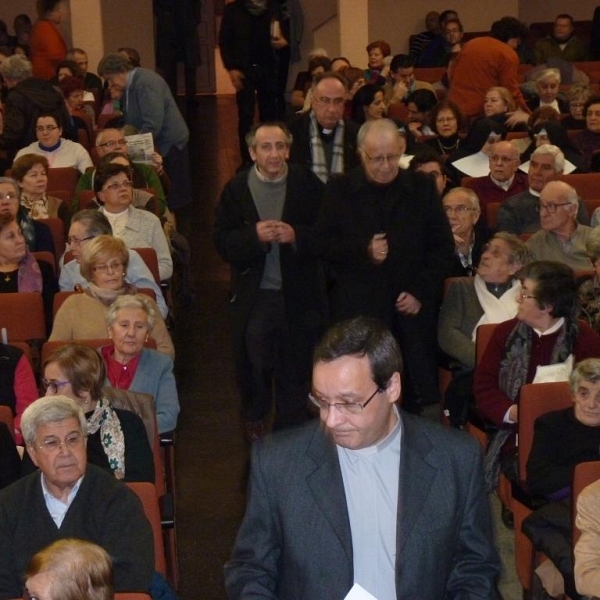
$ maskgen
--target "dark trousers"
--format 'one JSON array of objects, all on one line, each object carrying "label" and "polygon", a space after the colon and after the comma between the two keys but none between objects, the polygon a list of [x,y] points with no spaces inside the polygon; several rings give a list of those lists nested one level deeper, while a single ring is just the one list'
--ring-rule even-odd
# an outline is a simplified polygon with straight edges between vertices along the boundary
[{"label": "dark trousers", "polygon": [[433,308],[423,304],[421,311],[415,316],[406,316],[396,313],[394,328],[394,333],[397,338],[403,355],[404,369],[403,405],[408,409],[438,403],[440,399],[438,376],[437,355],[436,319],[433,313]]},{"label": "dark trousers", "polygon": [[250,363],[250,389],[244,390],[242,411],[245,420],[256,421],[265,417],[270,411],[274,393],[276,405],[274,428],[281,428],[300,423],[306,419],[308,382],[302,381],[297,368],[298,358],[290,334],[286,318],[283,293],[273,290],[260,290],[249,317],[245,334],[246,353]]},{"label": "dark trousers", "polygon": [[172,210],[184,207],[192,202],[192,188],[191,184],[188,146],[187,144],[180,149],[174,146],[172,147],[164,158],[164,168],[171,181],[168,197],[168,207]]},{"label": "dark trousers", "polygon": [[250,158],[245,140],[246,135],[250,130],[254,122],[255,105],[258,101],[259,117],[261,122],[278,120],[278,109],[277,98],[278,88],[277,73],[264,68],[258,65],[253,65],[244,72],[244,88],[236,93],[236,99],[238,110],[238,131],[241,155],[244,162],[250,162]]}]

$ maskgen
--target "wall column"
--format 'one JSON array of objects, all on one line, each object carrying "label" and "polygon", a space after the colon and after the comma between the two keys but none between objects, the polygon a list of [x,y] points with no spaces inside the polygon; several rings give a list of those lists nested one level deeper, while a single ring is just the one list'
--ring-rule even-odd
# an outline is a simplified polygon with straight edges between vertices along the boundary
[{"label": "wall column", "polygon": [[340,54],[348,58],[351,64],[360,67],[366,67],[367,63],[367,58],[365,49],[369,42],[369,20],[368,16],[369,8],[369,2],[362,0],[338,0],[338,10],[340,45]]},{"label": "wall column", "polygon": [[90,72],[96,73],[98,63],[105,53],[101,0],[77,0],[70,3],[72,46],[84,49],[87,53],[89,62],[88,68]]}]

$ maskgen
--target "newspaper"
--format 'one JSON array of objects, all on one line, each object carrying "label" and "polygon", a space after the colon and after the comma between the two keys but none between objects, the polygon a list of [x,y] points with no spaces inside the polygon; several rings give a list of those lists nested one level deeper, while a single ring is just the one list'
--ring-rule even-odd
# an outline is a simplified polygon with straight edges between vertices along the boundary
[{"label": "newspaper", "polygon": [[154,147],[153,138],[151,133],[145,133],[126,136],[127,145],[129,157],[133,162],[151,164],[152,162],[152,155],[154,151]]}]

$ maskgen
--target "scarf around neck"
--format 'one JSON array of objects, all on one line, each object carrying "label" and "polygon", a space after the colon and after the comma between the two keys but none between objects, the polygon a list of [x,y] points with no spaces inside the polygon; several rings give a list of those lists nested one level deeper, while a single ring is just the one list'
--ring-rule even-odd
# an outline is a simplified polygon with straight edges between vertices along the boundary
[{"label": "scarf around neck", "polygon": [[312,160],[312,170],[325,184],[331,174],[342,174],[344,171],[344,150],[343,145],[345,126],[343,119],[340,119],[335,129],[335,133],[333,143],[333,152],[331,165],[331,169],[329,169],[325,152],[319,132],[319,126],[313,111],[311,111],[310,116],[309,131]]},{"label": "scarf around neck", "polygon": [[87,418],[88,430],[88,434],[94,434],[100,429],[100,438],[104,451],[107,456],[110,468],[117,479],[123,479],[125,476],[125,443],[124,436],[119,419],[114,409],[106,397],[100,397],[92,414]]},{"label": "scarf around neck", "polygon": [[514,318],[517,312],[517,304],[516,300],[520,289],[520,284],[518,280],[514,280],[509,288],[498,298],[488,290],[484,281],[480,276],[476,274],[474,280],[474,285],[477,297],[484,313],[475,326],[472,333],[472,339],[475,343],[477,328],[481,325],[488,323],[499,323]]},{"label": "scarf around neck", "polygon": [[89,282],[88,286],[85,290],[85,293],[89,296],[98,300],[107,306],[111,305],[117,297],[128,294],[133,295],[137,293],[137,289],[134,285],[124,282],[123,287],[118,290],[111,290],[98,287],[95,283]]}]

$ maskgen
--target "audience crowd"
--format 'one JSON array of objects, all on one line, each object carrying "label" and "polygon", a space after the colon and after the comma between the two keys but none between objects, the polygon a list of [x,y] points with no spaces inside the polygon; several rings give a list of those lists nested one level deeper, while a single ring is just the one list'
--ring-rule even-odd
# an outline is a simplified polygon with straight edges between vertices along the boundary
[{"label": "audience crowd", "polygon": [[[542,506],[571,496],[571,474],[576,463],[600,459],[596,430],[599,422],[600,322],[600,84],[584,62],[591,56],[570,15],[558,14],[547,36],[532,41],[528,28],[515,17],[503,17],[475,36],[454,9],[426,14],[426,31],[412,37],[407,54],[397,54],[385,39],[369,43],[361,66],[315,48],[293,87],[288,125],[276,91],[278,58],[292,41],[280,7],[268,2],[234,0],[225,10],[220,37],[222,59],[236,90],[242,164],[236,177],[225,186],[216,214],[214,244],[232,270],[231,306],[236,368],[246,438],[259,442],[269,430],[271,402],[275,403],[274,429],[284,429],[327,413],[362,412],[376,395],[387,393],[384,381],[362,405],[345,397],[330,404],[315,395],[311,379],[312,351],[329,326],[358,317],[379,318],[397,339],[403,364],[401,404],[405,412],[419,414],[438,403],[445,425],[477,432],[486,439],[483,465],[488,492],[508,479]],[[155,442],[176,428],[179,410],[171,335],[173,283],[186,244],[176,232],[175,211],[191,202],[187,125],[166,82],[122,50],[104,55],[94,75],[84,48],[68,48],[59,29],[66,12],[61,0],[42,0],[40,18],[33,24],[20,14],[12,37],[0,20],[0,74],[3,81],[0,144],[0,294],[39,294],[48,343],[32,354],[1,343],[0,404],[8,408],[10,426],[0,426],[0,599],[19,597],[25,580],[28,594],[56,579],[53,552],[69,550],[66,538],[80,538],[109,552],[113,565],[100,554],[106,589],[161,592],[152,563],[150,532],[137,498],[123,482],[155,482],[163,474]],[[570,381],[574,407],[539,418],[525,482],[518,473],[519,396],[525,384]],[[573,563],[555,562],[572,600],[580,593],[600,595],[598,568],[590,575],[592,547],[600,547],[600,527],[587,523]],[[568,456],[551,446],[561,436],[571,441]],[[595,497],[595,488],[582,497],[582,521]],[[512,527],[511,505],[502,495],[504,523]],[[486,347],[479,336],[491,325],[495,327]],[[256,96],[262,124],[252,126]],[[136,134],[150,134],[143,150]]]}]

